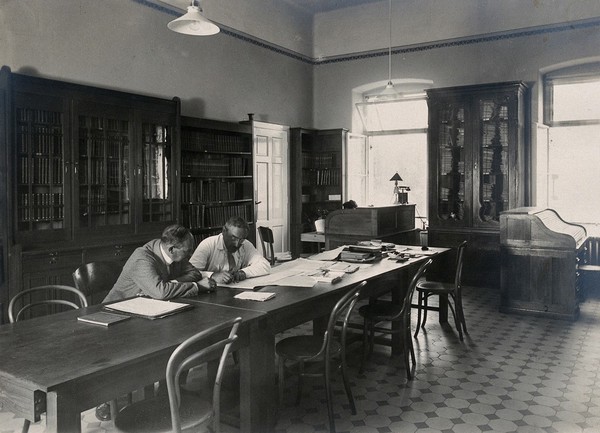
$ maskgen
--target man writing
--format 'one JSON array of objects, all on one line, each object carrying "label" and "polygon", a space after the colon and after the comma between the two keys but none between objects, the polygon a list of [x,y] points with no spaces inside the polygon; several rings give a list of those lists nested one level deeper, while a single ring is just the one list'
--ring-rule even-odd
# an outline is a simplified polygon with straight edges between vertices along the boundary
[{"label": "man writing", "polygon": [[110,302],[140,295],[144,295],[157,299],[167,299],[194,296],[203,291],[210,291],[216,287],[215,282],[203,277],[201,273],[193,266],[188,261],[194,249],[194,238],[188,229],[179,225],[172,225],[165,228],[160,239],[155,239],[136,249],[126,263],[117,281],[103,302]]},{"label": "man writing", "polygon": [[269,274],[271,268],[269,263],[246,238],[249,233],[248,223],[241,217],[233,216],[225,223],[221,234],[209,237],[203,240],[198,246],[190,259],[190,264],[200,270],[203,277],[212,280],[217,284],[235,282],[258,276]]}]

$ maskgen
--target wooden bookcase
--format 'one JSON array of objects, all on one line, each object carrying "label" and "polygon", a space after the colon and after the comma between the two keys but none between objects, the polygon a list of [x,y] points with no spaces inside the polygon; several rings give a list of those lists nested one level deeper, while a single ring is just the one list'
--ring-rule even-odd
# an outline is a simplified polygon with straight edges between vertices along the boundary
[{"label": "wooden bookcase", "polygon": [[290,165],[291,187],[291,251],[294,256],[301,254],[305,249],[309,250],[311,246],[303,246],[300,237],[302,233],[315,231],[314,220],[334,210],[341,209],[344,198],[345,152],[348,132],[346,129],[317,130],[300,128],[291,128],[291,152]]},{"label": "wooden bookcase", "polygon": [[178,190],[175,175],[179,169],[179,99],[169,100],[13,73],[6,65],[0,71],[2,134],[6,139],[0,142],[3,172],[7,174],[2,188],[3,218],[4,257],[8,256],[8,289],[0,292],[0,302],[5,304],[16,292],[34,285],[49,284],[73,284],[71,274],[81,264],[95,260],[125,261],[133,249],[148,240],[159,236],[163,227],[178,220]]},{"label": "wooden bookcase", "polygon": [[469,242],[465,255],[464,284],[498,288],[500,279],[499,232],[500,212],[530,204],[530,150],[528,137],[529,123],[529,106],[527,86],[520,82],[511,82],[428,90],[429,116],[428,146],[429,158],[429,243],[434,246],[456,246],[465,239]]},{"label": "wooden bookcase", "polygon": [[[253,174],[252,125],[188,117],[182,116],[181,121],[181,171],[181,223],[190,228],[194,234],[197,242],[209,236],[219,233],[228,218],[235,215],[243,217],[251,226],[254,222],[254,197]],[[255,230],[250,229],[249,240],[254,243]]]}]

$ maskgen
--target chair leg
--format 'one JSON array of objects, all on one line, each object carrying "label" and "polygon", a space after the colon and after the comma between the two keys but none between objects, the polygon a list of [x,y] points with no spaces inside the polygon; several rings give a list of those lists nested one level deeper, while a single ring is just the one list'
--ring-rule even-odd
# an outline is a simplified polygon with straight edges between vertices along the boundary
[{"label": "chair leg", "polygon": [[[356,408],[355,403],[349,382],[348,377],[347,370],[347,366],[345,360],[345,354],[342,354],[342,365],[341,363],[342,376],[345,389],[351,408],[352,415],[356,415]],[[342,350],[346,350],[343,347]]]},{"label": "chair leg", "polygon": [[[459,334],[459,337],[460,341],[463,341],[462,325],[459,320],[458,317],[458,309],[453,308],[452,303],[448,302],[448,305],[453,315],[455,326]],[[454,298],[452,295],[452,298],[456,306],[456,303]]]},{"label": "chair leg", "polygon": [[332,396],[331,386],[330,369],[330,360],[329,356],[326,356],[325,361],[325,372],[324,376],[326,392],[326,397],[329,423],[330,433],[335,433],[335,423],[333,411]]},{"label": "chair leg", "polygon": [[421,327],[424,331],[427,318],[428,308],[428,302],[429,294],[424,292],[422,293],[423,299],[423,320],[421,324]]},{"label": "chair leg", "polygon": [[459,310],[459,319],[462,324],[464,332],[464,333],[468,335],[468,334],[465,317],[464,314],[464,310],[462,304],[462,297],[459,296],[455,301],[457,310],[457,313]]},{"label": "chair leg", "polygon": [[299,361],[299,366],[298,383],[297,392],[296,405],[299,405],[301,400],[303,383],[304,367],[304,363],[303,361]]},{"label": "chair leg", "polygon": [[278,379],[279,397],[279,403],[281,407],[283,405],[284,385],[285,367],[285,363],[284,359],[280,355],[278,362],[278,369],[279,375]]},{"label": "chair leg", "polygon": [[416,338],[419,332],[421,320],[422,299],[422,292],[418,291],[418,297],[417,316],[417,320],[416,329],[414,335],[415,339]]},{"label": "chair leg", "polygon": [[26,419],[25,419],[23,423],[22,432],[23,433],[28,433],[30,424],[30,421]]},{"label": "chair leg", "polygon": [[369,323],[365,316],[363,323],[363,332],[362,353],[362,357],[361,364],[359,369],[359,373],[362,374],[364,371],[366,363],[368,356],[367,346],[369,342],[368,343],[369,327],[368,329]]}]

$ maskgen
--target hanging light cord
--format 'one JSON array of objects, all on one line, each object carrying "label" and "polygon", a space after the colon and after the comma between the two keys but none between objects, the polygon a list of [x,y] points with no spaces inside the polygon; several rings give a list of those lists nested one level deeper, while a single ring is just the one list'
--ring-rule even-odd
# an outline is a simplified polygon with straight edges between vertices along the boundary
[{"label": "hanging light cord", "polygon": [[389,0],[389,14],[388,12],[389,20],[389,39],[388,60],[388,74],[389,78],[388,85],[392,84],[391,75],[391,56],[392,34],[392,19],[391,15],[392,7],[392,0]]}]

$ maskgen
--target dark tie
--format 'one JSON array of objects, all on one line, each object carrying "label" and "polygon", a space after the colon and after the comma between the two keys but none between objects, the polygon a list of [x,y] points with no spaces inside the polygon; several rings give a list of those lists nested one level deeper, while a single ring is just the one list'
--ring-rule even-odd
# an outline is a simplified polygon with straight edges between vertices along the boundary
[{"label": "dark tie", "polygon": [[229,272],[235,272],[236,270],[236,263],[233,255],[231,252],[227,251],[228,260],[229,264]]}]

